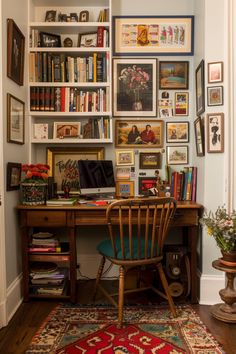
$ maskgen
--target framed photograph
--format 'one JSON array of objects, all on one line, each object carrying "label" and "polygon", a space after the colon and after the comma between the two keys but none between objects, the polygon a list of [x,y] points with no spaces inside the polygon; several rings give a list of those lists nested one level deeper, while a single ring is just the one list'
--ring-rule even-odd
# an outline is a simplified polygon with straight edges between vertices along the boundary
[{"label": "framed photograph", "polygon": [[189,81],[189,62],[187,61],[160,61],[159,64],[159,89],[170,90],[184,89],[188,89]]},{"label": "framed photograph", "polygon": [[201,61],[196,70],[195,75],[196,93],[196,111],[197,115],[198,115],[202,114],[205,110],[205,97],[204,92],[205,88],[204,77],[204,60],[201,60]]},{"label": "framed photograph", "polygon": [[189,142],[189,122],[167,122],[166,125],[166,142],[169,143],[176,143]]},{"label": "framed photograph", "polygon": [[212,63],[208,63],[208,83],[216,83],[223,82],[223,62],[210,62]]},{"label": "framed photograph", "polygon": [[45,20],[45,22],[55,22],[56,20],[56,10],[48,10],[50,11],[46,11]]},{"label": "framed photograph", "polygon": [[78,22],[78,17],[77,13],[70,13],[70,21],[73,22]]},{"label": "framed photograph", "polygon": [[39,140],[43,140],[48,139],[48,124],[46,123],[37,123],[33,124],[33,139]]},{"label": "framed photograph", "polygon": [[189,93],[187,92],[176,92],[175,95],[175,115],[178,116],[188,116],[189,112]]},{"label": "framed photograph", "polygon": [[19,85],[22,86],[24,81],[24,63],[25,41],[25,37],[16,24],[13,19],[7,19],[7,76],[14,81]]},{"label": "framed photograph", "polygon": [[193,55],[193,51],[194,45],[193,41],[194,25],[194,16],[113,16],[113,54],[119,56],[132,55]]},{"label": "framed photograph", "polygon": [[159,117],[162,118],[168,118],[173,117],[173,108],[163,107],[159,107]]},{"label": "framed photograph", "polygon": [[61,36],[59,35],[43,32],[40,32],[40,46],[43,47],[61,47]]},{"label": "framed photograph", "polygon": [[116,165],[120,166],[123,165],[134,165],[134,151],[132,150],[124,150],[120,151],[116,151]]},{"label": "framed photograph", "polygon": [[145,195],[149,194],[149,190],[156,188],[157,180],[157,178],[155,177],[139,177],[139,195]]},{"label": "framed photograph", "polygon": [[116,147],[130,147],[135,148],[139,147],[150,148],[150,146],[155,147],[163,147],[163,128],[164,122],[161,120],[116,120],[115,125],[115,141]]},{"label": "framed photograph", "polygon": [[157,113],[157,107],[156,103],[157,99],[156,70],[157,59],[121,59],[113,58],[113,116],[137,116],[156,117]]},{"label": "framed photograph", "polygon": [[10,191],[20,189],[21,175],[21,164],[19,163],[13,163],[9,162],[8,164],[7,162],[7,191]]},{"label": "framed photograph", "polygon": [[79,22],[88,22],[89,20],[89,12],[85,10],[83,11],[81,11],[79,15]]},{"label": "framed photograph", "polygon": [[57,185],[57,192],[63,192],[65,185],[69,187],[71,193],[79,193],[80,191],[79,187],[78,160],[82,159],[93,160],[104,160],[104,148],[84,148],[73,148],[69,147],[61,148],[53,147],[51,148],[47,148],[47,163],[50,167],[49,176],[54,178],[54,181]]},{"label": "framed photograph", "polygon": [[224,152],[224,114],[222,113],[210,113],[212,114],[207,114],[207,152],[210,153],[220,153]]},{"label": "framed photograph", "polygon": [[81,122],[54,122],[54,126],[53,137],[55,139],[73,138],[77,138],[80,137],[81,133]]},{"label": "framed photograph", "polygon": [[139,162],[139,168],[142,169],[160,169],[161,167],[161,153],[159,152],[140,152],[139,157],[140,157]]},{"label": "framed photograph", "polygon": [[210,86],[212,87],[207,87],[207,102],[208,106],[218,106],[223,105],[223,86]]},{"label": "framed photograph", "polygon": [[19,144],[24,144],[24,136],[25,114],[25,103],[14,96],[8,93],[7,96],[7,142]]},{"label": "framed photograph", "polygon": [[130,167],[117,167],[116,170],[116,179],[119,180],[129,180],[130,178],[131,171]]},{"label": "framed photograph", "polygon": [[134,181],[117,181],[116,184],[116,196],[119,197],[133,197],[134,195]]},{"label": "framed photograph", "polygon": [[196,145],[196,152],[197,156],[204,156],[205,152],[204,143],[204,129],[203,122],[201,117],[197,117],[197,118],[194,122],[195,141]]},{"label": "framed photograph", "polygon": [[78,47],[96,47],[97,45],[97,32],[91,32],[89,33],[80,33],[78,39]]},{"label": "framed photograph", "polygon": [[167,164],[170,165],[181,165],[188,164],[188,146],[183,145],[181,146],[168,146],[166,147],[167,151]]}]

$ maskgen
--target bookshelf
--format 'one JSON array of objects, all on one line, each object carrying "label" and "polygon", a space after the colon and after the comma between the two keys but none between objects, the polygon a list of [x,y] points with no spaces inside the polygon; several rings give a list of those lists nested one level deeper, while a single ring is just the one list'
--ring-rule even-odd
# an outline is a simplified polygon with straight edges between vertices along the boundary
[{"label": "bookshelf", "polygon": [[[37,159],[37,151],[51,144],[55,146],[62,144],[83,144],[112,143],[111,94],[111,0],[70,0],[66,3],[62,0],[29,0],[29,20],[28,33],[29,37],[28,56],[29,63],[28,78],[29,89],[28,94],[28,101],[31,153],[31,160]],[[60,121],[64,126],[67,121],[69,126],[76,125],[79,129],[76,135],[71,133],[67,126],[67,135],[58,137],[55,133],[55,123],[60,126]],[[45,20],[51,13],[54,17],[52,22]]]}]

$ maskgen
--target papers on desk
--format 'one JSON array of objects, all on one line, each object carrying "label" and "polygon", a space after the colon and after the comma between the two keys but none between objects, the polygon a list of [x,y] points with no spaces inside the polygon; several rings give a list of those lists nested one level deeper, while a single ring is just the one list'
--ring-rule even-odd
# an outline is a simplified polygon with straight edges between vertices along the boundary
[{"label": "papers on desk", "polygon": [[55,206],[72,205],[76,204],[78,200],[77,198],[53,198],[55,199],[51,199],[46,201],[46,205]]}]

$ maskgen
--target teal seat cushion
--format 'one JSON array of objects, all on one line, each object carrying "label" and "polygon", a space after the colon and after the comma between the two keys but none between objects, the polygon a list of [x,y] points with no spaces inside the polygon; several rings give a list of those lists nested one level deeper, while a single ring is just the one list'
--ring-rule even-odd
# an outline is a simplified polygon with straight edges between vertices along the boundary
[{"label": "teal seat cushion", "polygon": [[[106,257],[113,258],[114,258],[114,253],[112,247],[111,241],[110,239],[106,239],[99,243],[97,247],[97,251]],[[145,240],[141,238],[141,254],[139,258],[138,255],[138,241],[137,237],[133,238],[132,252],[133,250],[132,259],[141,259],[145,258],[144,255],[144,250]],[[124,237],[125,253],[125,259],[128,259],[132,257],[130,257],[129,244],[128,237]],[[117,252],[117,259],[123,259],[121,251],[120,240],[118,237],[115,241]],[[151,241],[149,241],[148,244],[148,255],[150,255],[151,245]],[[155,250],[157,249],[155,246]]]}]

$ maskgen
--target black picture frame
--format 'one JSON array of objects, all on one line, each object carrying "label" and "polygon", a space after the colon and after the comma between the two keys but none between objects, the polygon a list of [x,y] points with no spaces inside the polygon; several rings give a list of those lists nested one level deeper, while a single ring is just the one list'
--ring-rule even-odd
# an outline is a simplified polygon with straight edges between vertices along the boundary
[{"label": "black picture frame", "polygon": [[205,155],[205,151],[204,132],[204,126],[203,121],[201,117],[197,117],[194,122],[195,141],[196,148],[196,152],[197,156],[201,157]]},{"label": "black picture frame", "polygon": [[9,191],[16,190],[20,189],[21,175],[21,163],[16,163],[8,162],[7,165],[7,186],[6,190]]},{"label": "black picture frame", "polygon": [[43,47],[61,47],[61,37],[60,35],[52,34],[53,33],[40,32],[40,46]]},{"label": "black picture frame", "polygon": [[16,97],[12,95],[9,93],[7,93],[7,142],[12,143],[24,145],[25,135],[25,103]]},{"label": "black picture frame", "polygon": [[205,88],[205,84],[204,65],[204,60],[201,60],[201,61],[197,68],[195,72],[195,76],[196,94],[196,112],[197,116],[205,112],[205,96],[204,92]]},{"label": "black picture frame", "polygon": [[156,188],[157,181],[157,177],[153,176],[149,177],[139,177],[139,187],[138,189],[139,195],[149,195],[149,190],[153,188]]},{"label": "black picture frame", "polygon": [[56,20],[56,10],[48,10],[50,11],[46,11],[45,20],[45,22],[55,22]]},{"label": "black picture frame", "polygon": [[140,152],[139,157],[139,168],[142,169],[160,169],[161,167],[161,152]]}]

